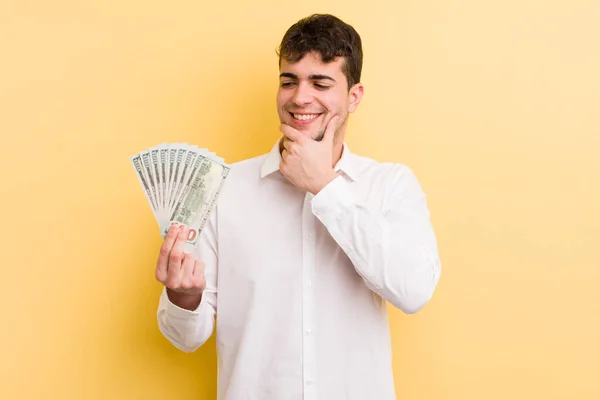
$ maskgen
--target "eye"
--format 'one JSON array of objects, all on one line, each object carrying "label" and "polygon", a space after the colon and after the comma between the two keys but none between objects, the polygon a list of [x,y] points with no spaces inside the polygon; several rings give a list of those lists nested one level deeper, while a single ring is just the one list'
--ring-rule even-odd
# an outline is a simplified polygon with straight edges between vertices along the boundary
[{"label": "eye", "polygon": [[325,90],[330,88],[330,86],[324,85],[317,83],[315,83],[314,86],[321,90]]},{"label": "eye", "polygon": [[294,82],[288,81],[286,82],[282,82],[281,85],[282,88],[286,88],[291,86],[295,83]]}]

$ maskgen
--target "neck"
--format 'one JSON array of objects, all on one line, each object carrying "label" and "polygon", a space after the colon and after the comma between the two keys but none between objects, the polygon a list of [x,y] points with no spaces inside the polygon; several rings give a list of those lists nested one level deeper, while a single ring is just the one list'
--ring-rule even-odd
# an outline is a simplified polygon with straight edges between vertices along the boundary
[{"label": "neck", "polygon": [[338,163],[341,158],[343,151],[343,140],[340,140],[339,143],[336,140],[333,144],[332,161],[332,169]]}]

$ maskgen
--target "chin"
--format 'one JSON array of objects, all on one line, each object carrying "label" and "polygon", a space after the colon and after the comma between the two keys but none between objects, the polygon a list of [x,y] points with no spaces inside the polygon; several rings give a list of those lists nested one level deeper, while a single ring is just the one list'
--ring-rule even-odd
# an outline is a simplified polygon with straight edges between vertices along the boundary
[{"label": "chin", "polygon": [[322,137],[322,135],[318,132],[320,131],[314,132],[316,131],[310,131],[312,132],[307,132],[306,135],[312,139],[315,140],[319,139],[319,141]]},{"label": "chin", "polygon": [[319,133],[319,131],[316,132],[313,130],[309,131],[301,131],[302,134],[311,139],[317,141],[321,141],[323,136],[323,135]]},{"label": "chin", "polygon": [[317,136],[318,136],[318,129],[317,131],[313,128],[315,127],[310,127],[296,126],[293,122],[288,124],[302,134],[307,137],[313,139]]}]

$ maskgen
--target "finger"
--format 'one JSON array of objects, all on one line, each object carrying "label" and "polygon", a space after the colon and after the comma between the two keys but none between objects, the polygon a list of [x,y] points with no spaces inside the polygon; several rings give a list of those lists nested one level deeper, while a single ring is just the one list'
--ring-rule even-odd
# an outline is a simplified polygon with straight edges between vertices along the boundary
[{"label": "finger", "polygon": [[195,260],[194,255],[190,253],[185,255],[182,264],[182,276],[181,289],[188,289],[192,287],[192,277],[195,264]]},{"label": "finger", "polygon": [[195,260],[194,267],[192,275],[192,282],[194,287],[198,287],[202,289],[204,289],[205,285],[205,265],[203,261],[201,260]]},{"label": "finger", "polygon": [[159,256],[157,261],[156,272],[155,272],[157,280],[162,283],[166,280],[167,276],[167,272],[169,260],[169,256],[171,252],[174,243],[177,237],[179,227],[175,224],[172,224],[169,229],[162,245],[159,252]]},{"label": "finger", "polygon": [[334,140],[335,133],[339,119],[339,115],[334,115],[329,121],[326,127],[326,129],[323,137],[324,141],[328,142],[329,143],[333,143],[333,138]]},{"label": "finger", "polygon": [[288,158],[289,153],[287,149],[284,149],[282,152],[282,158],[283,162],[286,162],[287,160],[287,156]]},{"label": "finger", "polygon": [[286,137],[284,137],[282,142],[282,146],[289,151],[290,148],[292,143],[293,143],[291,140]]},{"label": "finger", "polygon": [[173,268],[179,270],[184,257],[184,248],[187,238],[188,232],[188,228],[182,225],[179,231],[174,245],[169,257],[169,270]]},{"label": "finger", "polygon": [[298,149],[298,143],[296,143],[286,138],[285,139],[283,143],[284,151],[283,149],[282,154],[285,150],[287,156],[291,155],[292,154],[296,154],[296,153]]},{"label": "finger", "polygon": [[302,143],[306,138],[303,134],[299,132],[290,126],[285,124],[281,124],[280,126],[280,130],[285,137],[291,141],[294,142]]}]

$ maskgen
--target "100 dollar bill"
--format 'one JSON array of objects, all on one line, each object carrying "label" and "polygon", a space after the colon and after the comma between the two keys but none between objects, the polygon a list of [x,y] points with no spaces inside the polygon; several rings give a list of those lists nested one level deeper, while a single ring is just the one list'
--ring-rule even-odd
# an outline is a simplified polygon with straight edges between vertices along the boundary
[{"label": "100 dollar bill", "polygon": [[[229,171],[229,167],[217,163],[208,158],[200,156],[203,159],[197,161],[192,168],[193,171],[185,183],[180,198],[175,203],[172,216],[169,221],[187,226],[191,230],[186,243],[194,246],[208,219],[220,194],[222,188]],[[167,226],[163,232],[163,237],[168,230]]]}]

